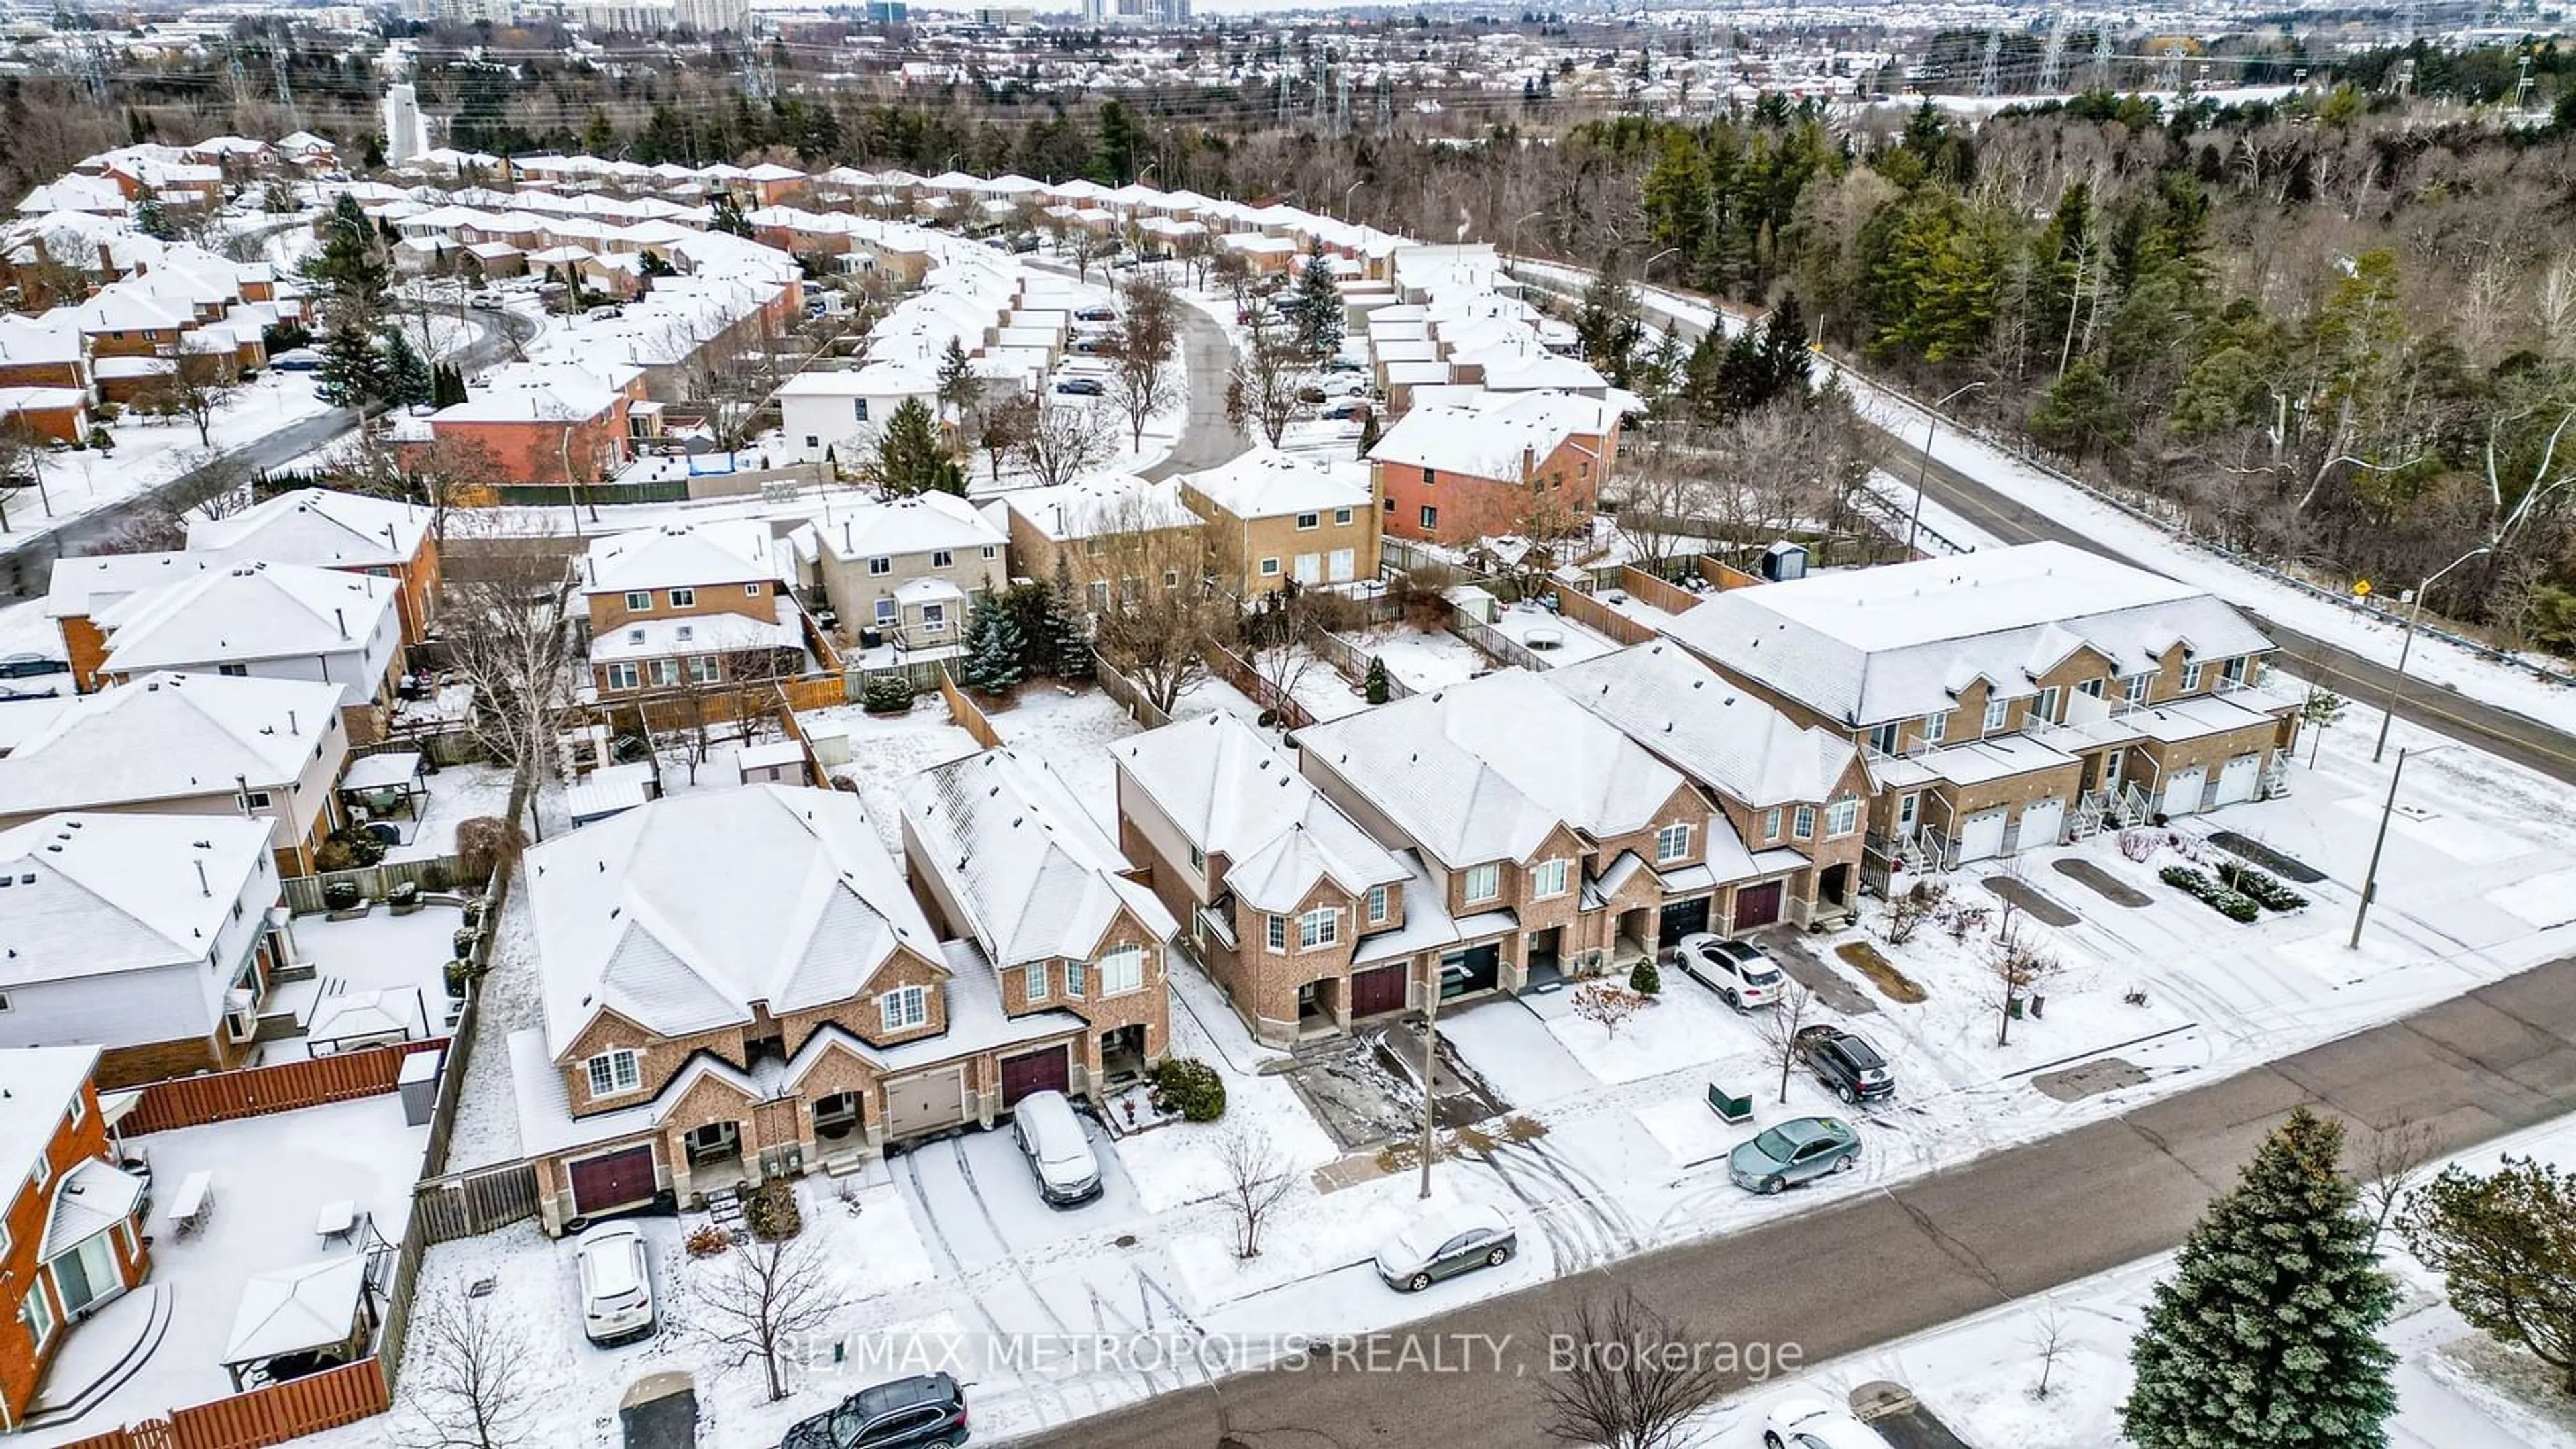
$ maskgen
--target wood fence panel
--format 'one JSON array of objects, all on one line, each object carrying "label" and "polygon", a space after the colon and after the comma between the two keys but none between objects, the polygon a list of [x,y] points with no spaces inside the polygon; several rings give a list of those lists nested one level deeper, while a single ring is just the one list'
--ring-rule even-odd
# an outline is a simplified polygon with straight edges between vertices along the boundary
[{"label": "wood fence panel", "polygon": [[[1319,657],[1355,686],[1365,687],[1368,670],[1375,653],[1360,643],[1339,635],[1327,632],[1314,635],[1313,645]],[[1410,697],[1416,692],[1390,670],[1385,678],[1389,702]]]},{"label": "wood fence panel", "polygon": [[417,885],[424,891],[452,889],[464,874],[461,858],[452,854],[433,858],[384,863],[355,870],[284,878],[281,883],[284,900],[293,914],[312,914],[325,910],[324,895],[329,882],[345,880],[357,885],[362,896],[378,902],[389,898],[394,886],[407,883]]},{"label": "wood fence panel", "polygon": [[391,1407],[384,1372],[373,1357],[330,1370],[171,1412],[172,1449],[257,1449],[382,1414]]},{"label": "wood fence panel", "polygon": [[1642,643],[1657,637],[1657,631],[1647,624],[1620,614],[1596,598],[1572,589],[1560,588],[1556,594],[1558,610],[1562,616],[1624,644]]},{"label": "wood fence panel", "polygon": [[395,1089],[403,1062],[412,1052],[444,1049],[450,1043],[443,1037],[391,1046],[370,1047],[329,1057],[178,1078],[149,1085],[121,1129],[126,1136],[134,1136],[384,1094]]},{"label": "wood fence panel", "polygon": [[999,748],[1003,742],[985,713],[958,688],[953,678],[943,667],[938,673],[938,687],[953,722],[986,748]]},{"label": "wood fence panel", "polygon": [[1248,661],[1221,646],[1209,645],[1203,652],[1212,673],[1237,689],[1274,716],[1285,727],[1292,730],[1307,727],[1314,722],[1312,714],[1292,697],[1261,676]]},{"label": "wood fence panel", "polygon": [[539,1187],[534,1163],[525,1161],[423,1181],[416,1189],[412,1221],[420,1226],[427,1243],[438,1243],[483,1234],[538,1215]]},{"label": "wood fence panel", "polygon": [[1105,693],[1124,707],[1132,718],[1149,730],[1170,723],[1170,716],[1149,699],[1141,685],[1102,659],[1095,659],[1095,678]]},{"label": "wood fence panel", "polygon": [[1630,565],[1621,565],[1619,587],[1650,606],[1668,613],[1679,614],[1696,607],[1702,602],[1702,596],[1680,587],[1660,577]]},{"label": "wood fence panel", "polygon": [[1460,638],[1498,667],[1520,667],[1536,672],[1551,668],[1550,664],[1498,630],[1468,617],[1453,605],[1450,610],[1449,632]]}]

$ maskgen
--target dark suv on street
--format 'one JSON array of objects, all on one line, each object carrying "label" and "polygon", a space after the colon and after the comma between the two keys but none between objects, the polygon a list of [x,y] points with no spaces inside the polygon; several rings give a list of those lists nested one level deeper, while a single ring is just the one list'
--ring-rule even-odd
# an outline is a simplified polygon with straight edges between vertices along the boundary
[{"label": "dark suv on street", "polygon": [[1892,1067],[1866,1039],[1831,1025],[1822,1024],[1801,1029],[1795,1039],[1796,1049],[1816,1078],[1848,1105],[1892,1097],[1897,1087]]},{"label": "dark suv on street", "polygon": [[848,1397],[836,1408],[793,1425],[779,1449],[915,1449],[919,1446],[955,1446],[968,1442],[968,1411],[961,1387],[945,1372],[904,1378],[874,1385]]}]

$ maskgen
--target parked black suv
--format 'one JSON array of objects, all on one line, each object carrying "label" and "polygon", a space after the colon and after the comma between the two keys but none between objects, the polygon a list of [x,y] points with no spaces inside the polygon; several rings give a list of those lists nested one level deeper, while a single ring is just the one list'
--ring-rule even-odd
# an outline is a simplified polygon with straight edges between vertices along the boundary
[{"label": "parked black suv", "polygon": [[955,1446],[968,1442],[968,1412],[963,1392],[952,1376],[944,1372],[895,1380],[866,1388],[846,1398],[838,1407],[795,1424],[782,1441],[779,1449],[914,1449],[918,1446]]},{"label": "parked black suv", "polygon": [[1828,1023],[1802,1028],[1795,1037],[1795,1047],[1815,1077],[1847,1104],[1891,1098],[1897,1088],[1893,1070],[1883,1056],[1866,1040]]}]

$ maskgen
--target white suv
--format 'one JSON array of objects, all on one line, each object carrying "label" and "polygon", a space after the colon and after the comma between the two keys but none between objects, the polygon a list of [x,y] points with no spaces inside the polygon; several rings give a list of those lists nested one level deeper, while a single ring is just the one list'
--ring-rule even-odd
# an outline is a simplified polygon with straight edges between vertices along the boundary
[{"label": "white suv", "polygon": [[1710,933],[1694,933],[1683,937],[1678,948],[1680,966],[1690,975],[1717,992],[1739,1011],[1774,1004],[1784,990],[1785,978],[1776,964],[1759,949],[1743,941],[1723,938]]},{"label": "white suv", "polygon": [[631,1224],[615,1223],[593,1227],[580,1236],[576,1252],[586,1335],[591,1342],[604,1346],[650,1336],[656,1328],[655,1305],[646,1245],[641,1231]]}]

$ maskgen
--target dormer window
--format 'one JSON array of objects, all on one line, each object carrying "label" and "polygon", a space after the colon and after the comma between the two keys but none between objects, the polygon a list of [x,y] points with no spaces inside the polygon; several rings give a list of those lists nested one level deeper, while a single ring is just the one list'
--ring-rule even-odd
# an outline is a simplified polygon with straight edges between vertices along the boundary
[{"label": "dormer window", "polygon": [[594,1099],[608,1097],[639,1090],[641,1086],[640,1057],[634,1050],[619,1048],[596,1055],[586,1060],[585,1069],[590,1094]]}]

